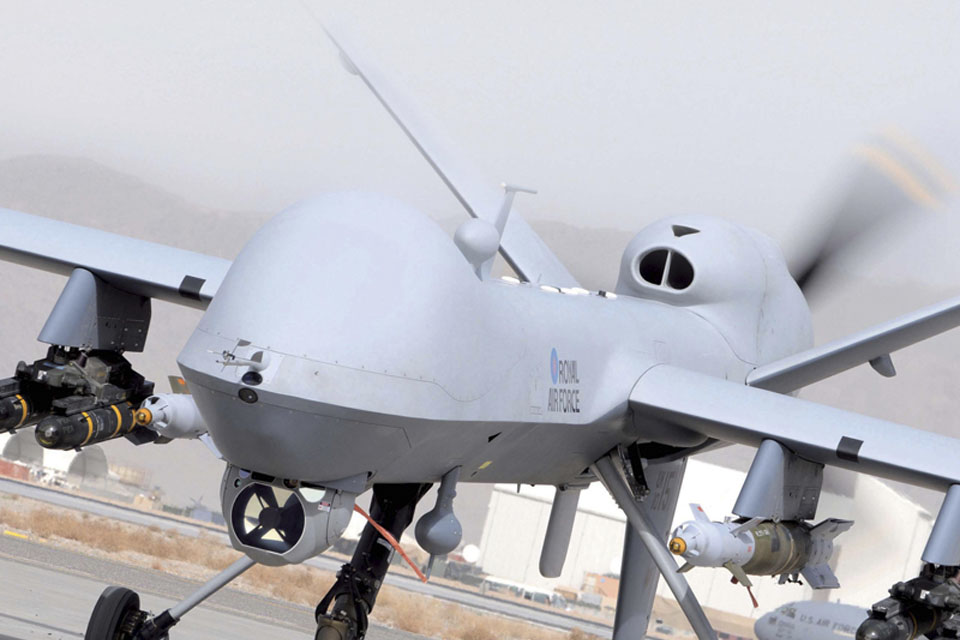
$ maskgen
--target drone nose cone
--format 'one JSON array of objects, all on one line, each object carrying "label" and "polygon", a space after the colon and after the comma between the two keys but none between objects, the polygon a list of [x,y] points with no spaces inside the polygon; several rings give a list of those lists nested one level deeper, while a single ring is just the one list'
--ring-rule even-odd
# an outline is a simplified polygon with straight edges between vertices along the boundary
[{"label": "drone nose cone", "polygon": [[675,536],[670,540],[669,545],[669,549],[673,554],[678,555],[682,555],[686,552],[688,547],[687,542],[683,538],[679,536]]}]

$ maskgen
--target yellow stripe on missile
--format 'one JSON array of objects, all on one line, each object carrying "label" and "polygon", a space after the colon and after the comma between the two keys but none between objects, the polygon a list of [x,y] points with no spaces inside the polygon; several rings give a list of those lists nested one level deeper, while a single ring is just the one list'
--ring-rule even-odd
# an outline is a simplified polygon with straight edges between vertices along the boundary
[{"label": "yellow stripe on missile", "polygon": [[492,460],[488,460],[482,464],[478,467],[478,470],[481,470],[485,469],[491,465],[493,461]]},{"label": "yellow stripe on missile", "polygon": [[115,437],[120,431],[121,427],[123,423],[122,416],[119,410],[116,405],[111,405],[110,407],[114,412],[116,416],[117,420],[117,426],[114,432],[111,437]]},{"label": "yellow stripe on missile", "polygon": [[82,412],[81,416],[82,415],[85,419],[87,423],[88,427],[88,434],[80,446],[84,445],[92,438],[93,432],[93,426],[91,418],[87,412]]},{"label": "yellow stripe on missile", "polygon": [[9,530],[3,530],[3,534],[7,536],[25,540],[29,538],[27,535]]},{"label": "yellow stripe on missile", "polygon": [[28,410],[27,403],[26,399],[21,395],[18,394],[14,396],[21,403],[21,418],[15,428],[21,426],[25,421],[27,417]]},{"label": "yellow stripe on missile", "polygon": [[879,148],[869,145],[861,145],[854,150],[854,154],[860,157],[876,170],[882,173],[901,189],[906,195],[919,204],[935,209],[940,203],[914,174],[904,167],[888,154]]}]

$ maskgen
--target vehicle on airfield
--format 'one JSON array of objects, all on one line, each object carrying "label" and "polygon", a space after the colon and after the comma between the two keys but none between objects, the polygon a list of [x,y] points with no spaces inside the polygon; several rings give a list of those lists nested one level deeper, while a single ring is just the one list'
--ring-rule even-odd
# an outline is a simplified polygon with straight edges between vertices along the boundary
[{"label": "vehicle on airfield", "polygon": [[[372,488],[372,507],[352,558],[317,607],[317,640],[363,639],[393,551],[427,489],[439,482],[436,505],[415,524],[416,541],[435,558],[454,551],[462,536],[453,506],[458,482],[551,484],[557,488],[539,565],[543,576],[560,576],[582,487],[600,480],[628,518],[614,639],[644,636],[659,576],[663,576],[699,638],[717,637],[666,545],[687,456],[732,442],[758,449],[729,522],[703,523],[677,532],[691,565],[710,550],[711,538],[730,546],[714,559],[742,582],[747,575],[778,575],[783,583],[827,565],[829,538],[851,524],[828,520],[829,533],[814,526],[825,464],[945,491],[946,498],[925,550],[923,573],[874,607],[857,637],[945,637],[960,620],[956,576],[960,561],[960,441],[795,398],[798,389],[864,363],[886,377],[896,374],[890,353],[960,325],[960,299],[952,299],[819,347],[813,347],[811,315],[803,291],[860,226],[834,228],[807,264],[791,273],[778,246],[760,232],[709,216],[683,215],[651,223],[627,245],[613,291],[586,291],[512,207],[520,186],[492,187],[437,139],[392,83],[342,35],[331,35],[346,67],[368,86],[471,215],[451,239],[422,213],[386,197],[362,192],[332,193],[292,206],[262,227],[232,261],[1,209],[0,258],[68,276],[67,284],[39,335],[49,351],[0,382],[0,430],[34,426],[38,444],[49,449],[79,449],[121,436],[139,445],[198,437],[226,462],[220,500],[232,545],[246,555],[181,602],[155,616],[141,609],[137,593],[117,586],[103,591],[89,622],[86,639],[163,639],[188,611],[257,563],[272,566],[304,562],[340,539],[355,509],[357,496]],[[916,186],[940,198],[947,190],[938,173],[904,149],[888,143],[836,215],[839,222],[891,216],[914,205]],[[177,359],[190,393],[158,394],[122,355],[145,349],[153,298],[205,310]],[[493,279],[490,268],[499,251],[519,277]],[[788,534],[806,553],[777,555]],[[814,587],[831,588],[837,581],[821,571]],[[762,537],[767,548],[759,555],[750,546]],[[908,171],[911,189],[897,180]]]}]

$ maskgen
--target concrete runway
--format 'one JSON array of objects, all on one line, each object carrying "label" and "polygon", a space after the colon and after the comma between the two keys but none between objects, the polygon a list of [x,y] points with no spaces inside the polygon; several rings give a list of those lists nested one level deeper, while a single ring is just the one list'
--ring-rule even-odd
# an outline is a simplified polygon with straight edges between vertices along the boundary
[{"label": "concrete runway", "polygon": [[[481,611],[533,622],[547,627],[566,631],[576,628],[604,638],[611,638],[612,626],[581,619],[560,610],[553,611],[481,595],[474,591],[457,588],[435,582],[423,583],[411,576],[393,572],[387,575],[385,582],[405,590],[453,602]],[[26,483],[0,478],[0,492],[26,497],[74,510],[78,510],[143,526],[155,526],[165,530],[172,529],[184,535],[195,536],[202,530],[222,537],[225,544],[229,544],[226,534],[220,529],[205,526],[200,523],[187,522],[159,512],[152,513]],[[339,570],[342,560],[330,556],[320,555],[306,563],[333,572]],[[100,587],[91,601],[91,608],[103,587]],[[114,580],[110,583],[131,586],[124,582]],[[0,572],[0,583],[5,577]],[[5,607],[0,603],[0,612]]]},{"label": "concrete runway", "polygon": [[[121,584],[141,593],[141,607],[158,614],[196,588],[199,583],[172,576],[159,571],[137,568],[0,534],[0,640],[75,640],[83,637],[89,616],[102,590],[110,584]],[[170,634],[177,640],[195,640],[215,638],[229,638],[237,640],[305,640],[313,637],[315,627],[311,608],[232,590],[225,589],[185,616]],[[368,635],[369,640],[424,640],[421,636],[373,625]]]}]

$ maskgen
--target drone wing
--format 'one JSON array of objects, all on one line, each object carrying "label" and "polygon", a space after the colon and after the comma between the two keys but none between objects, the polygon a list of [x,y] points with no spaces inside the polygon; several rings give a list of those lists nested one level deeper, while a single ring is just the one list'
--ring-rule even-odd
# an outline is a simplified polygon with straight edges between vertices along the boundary
[{"label": "drone wing", "polygon": [[86,269],[110,284],[126,292],[197,308],[206,308],[216,292],[231,263],[227,260],[90,228],[0,208],[0,259],[67,276],[76,268]]},{"label": "drone wing", "polygon": [[895,375],[891,362],[886,360],[892,352],[921,341],[960,325],[960,296],[945,301],[916,311],[842,339],[788,357],[759,367],[749,374],[746,381],[750,386],[782,393],[788,393],[856,366],[869,362],[883,375]]},{"label": "drone wing", "polygon": [[713,439],[757,447],[765,440],[774,440],[804,459],[942,491],[960,482],[960,440],[761,389],[667,365],[659,365],[645,372],[631,392],[630,403],[637,417],[692,431]]},{"label": "drone wing", "polygon": [[[441,137],[423,115],[413,108],[412,102],[398,86],[394,85],[383,72],[341,33],[334,34],[329,27],[325,26],[327,34],[338,48],[343,62],[349,71],[360,77],[470,215],[494,223],[504,198],[504,193],[484,177],[481,172],[453,150],[453,146]],[[575,287],[578,283],[558,258],[515,210],[509,216],[502,236],[500,251],[512,268],[527,281],[565,287]]]}]

